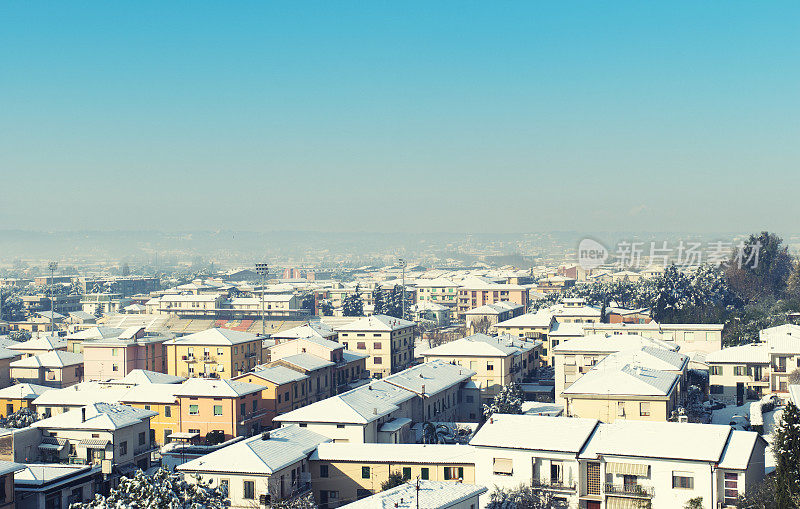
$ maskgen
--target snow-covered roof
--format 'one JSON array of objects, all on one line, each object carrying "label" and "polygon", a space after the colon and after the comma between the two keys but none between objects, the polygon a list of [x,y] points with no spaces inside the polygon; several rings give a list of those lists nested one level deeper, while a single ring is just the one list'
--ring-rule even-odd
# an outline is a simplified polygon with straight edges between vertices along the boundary
[{"label": "snow-covered roof", "polygon": [[585,374],[563,391],[562,395],[613,395],[618,397],[625,396],[653,396],[664,397],[670,394],[680,378],[676,373],[651,369],[639,366],[625,365],[620,368],[612,367],[608,369],[598,364],[595,368]]},{"label": "snow-covered roof", "polygon": [[566,341],[556,346],[553,350],[556,353],[582,352],[607,353],[611,353],[628,349],[640,349],[644,346],[660,347],[670,350],[679,350],[678,346],[674,344],[633,334],[598,334],[591,334]]},{"label": "snow-covered roof", "polygon": [[614,367],[619,368],[625,365],[638,365],[651,369],[667,371],[681,371],[686,368],[689,362],[689,356],[678,352],[649,346],[645,346],[638,350],[632,349],[613,353],[609,355],[599,363],[595,369],[610,369]]},{"label": "snow-covered roof", "polygon": [[328,438],[298,426],[287,426],[254,436],[215,451],[183,464],[176,470],[188,472],[209,472],[242,473],[249,475],[271,474],[290,466],[304,459],[322,443],[330,441]]},{"label": "snow-covered roof", "polygon": [[[137,408],[125,405],[119,405],[104,403],[95,403],[81,408],[77,408],[33,423],[31,427],[42,428],[80,429],[115,430],[137,424],[158,414],[157,412]],[[83,420],[83,413],[85,409],[85,420]]]},{"label": "snow-covered roof", "polygon": [[476,372],[464,367],[438,360],[417,365],[384,378],[386,382],[419,394],[435,394],[471,378]]},{"label": "snow-covered roof", "polygon": [[31,400],[36,398],[48,390],[53,390],[53,388],[35,384],[25,383],[21,383],[0,389],[0,398],[5,399],[27,399]]},{"label": "snow-covered roof", "polygon": [[93,340],[107,338],[117,337],[126,329],[118,327],[96,326],[66,336],[66,339],[71,340]]},{"label": "snow-covered roof", "polygon": [[577,323],[557,322],[556,320],[551,327],[549,332],[547,333],[549,337],[580,337],[585,335],[585,330],[581,324]]},{"label": "snow-covered roof", "polygon": [[358,319],[336,328],[337,331],[344,332],[379,331],[385,332],[392,331],[404,328],[414,326],[415,323],[404,319],[383,315],[373,315]]},{"label": "snow-covered roof", "polygon": [[399,509],[443,509],[453,507],[462,507],[458,504],[464,503],[487,492],[487,488],[479,485],[441,481],[420,480],[419,485],[403,484],[340,507],[350,509],[394,508]]},{"label": "snow-covered roof", "polygon": [[443,277],[440,277],[432,279],[418,279],[414,282],[416,287],[433,288],[447,288],[452,287],[454,288],[459,286],[459,284],[453,281]]},{"label": "snow-covered roof", "polygon": [[525,314],[497,323],[495,327],[549,327],[553,318],[552,313],[546,310],[539,310],[538,312]]},{"label": "snow-covered roof", "polygon": [[295,339],[313,337],[326,339],[337,336],[337,334],[331,327],[319,321],[314,321],[292,328],[288,329],[272,334],[270,338],[285,339]]},{"label": "snow-covered roof", "polygon": [[136,385],[147,384],[176,384],[185,380],[187,378],[148,370],[135,369],[130,371],[127,375],[120,379],[111,381],[108,383],[113,383],[117,382],[125,384],[132,384]]},{"label": "snow-covered roof", "polygon": [[237,397],[262,391],[264,386],[228,379],[218,379],[190,378],[178,386],[175,390],[174,394],[180,396],[228,397]]},{"label": "snow-covered roof", "polygon": [[269,367],[258,367],[249,373],[279,385],[286,384],[291,382],[309,378],[307,375],[281,365],[276,365]]},{"label": "snow-covered roof", "polygon": [[711,352],[707,354],[705,359],[706,363],[752,363],[769,364],[770,360],[768,345],[762,343],[757,344],[749,344],[725,348],[715,352]]},{"label": "snow-covered roof", "polygon": [[520,352],[520,348],[517,347],[513,341],[509,340],[509,336],[493,337],[480,333],[478,333],[443,344],[420,353],[424,357],[447,356],[453,356],[464,357],[468,356],[495,357],[499,356],[504,357],[516,354]]},{"label": "snow-covered roof", "polygon": [[319,446],[310,459],[314,460],[337,461],[366,462],[417,463],[474,463],[474,447],[466,445],[417,444],[349,443],[326,443]]},{"label": "snow-covered roof", "polygon": [[165,345],[179,344],[184,345],[217,346],[228,346],[258,340],[260,335],[223,328],[212,328],[206,330],[191,334],[165,342]]},{"label": "snow-covered roof", "polygon": [[46,335],[44,336],[37,336],[16,345],[10,346],[9,349],[24,351],[27,350],[50,351],[60,349],[64,349],[67,347],[67,343],[58,337]]},{"label": "snow-covered roof", "polygon": [[595,419],[556,417],[528,415],[494,414],[477,432],[471,440],[469,445],[491,447],[546,451],[570,452],[577,453],[583,448],[587,440],[595,429],[599,421]]},{"label": "snow-covered roof", "polygon": [[726,425],[626,420],[622,419],[610,424],[600,424],[585,449],[581,452],[580,457],[593,459],[600,455],[607,455],[689,460],[711,462],[720,462],[732,428]]},{"label": "snow-covered roof", "polygon": [[10,368],[36,368],[40,367],[53,368],[62,368],[79,364],[83,364],[84,360],[83,355],[61,350],[52,350],[40,355],[28,357],[14,361],[10,363]]},{"label": "snow-covered roof", "polygon": [[56,389],[52,389],[44,392],[33,401],[33,406],[82,406],[95,403],[109,403],[111,404],[119,402],[121,397],[129,390],[127,387],[112,387],[104,386],[97,382],[82,382],[66,388]]},{"label": "snow-covered roof", "polygon": [[739,430],[733,430],[731,434],[724,450],[718,467],[724,469],[746,470],[754,448],[759,440],[766,443],[758,433]]},{"label": "snow-covered roof", "polygon": [[121,403],[136,403],[171,404],[175,403],[177,400],[175,393],[180,386],[176,384],[164,383],[150,383],[146,384],[133,386],[118,398]]},{"label": "snow-covered roof", "polygon": [[100,467],[94,467],[88,465],[45,464],[36,463],[32,464],[23,464],[23,470],[15,474],[14,479],[14,483],[23,486],[40,486],[61,480],[65,480],[79,473],[94,474],[93,470],[97,471]]},{"label": "snow-covered roof", "polygon": [[514,309],[518,309],[523,307],[522,305],[505,301],[501,301],[495,303],[483,305],[466,311],[465,315],[498,315]]},{"label": "snow-covered roof", "polygon": [[312,371],[335,365],[335,363],[307,353],[301,353],[284,357],[276,360],[283,361],[292,365],[308,371]]}]

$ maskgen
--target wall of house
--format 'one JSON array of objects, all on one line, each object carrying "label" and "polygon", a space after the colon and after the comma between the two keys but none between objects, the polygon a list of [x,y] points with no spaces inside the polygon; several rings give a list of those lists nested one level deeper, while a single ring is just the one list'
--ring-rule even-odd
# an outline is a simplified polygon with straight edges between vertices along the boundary
[{"label": "wall of house", "polygon": [[[174,344],[166,345],[167,357],[167,373],[178,376],[187,377],[200,376],[204,373],[215,373],[218,378],[231,378],[250,370],[256,365],[261,363],[262,353],[261,340],[254,340],[231,346],[206,345],[198,344],[191,345],[183,344]],[[193,362],[188,359],[194,358]]]},{"label": "wall of house", "polygon": [[[199,430],[200,435],[204,436],[209,432],[219,430],[223,431],[226,440],[242,435],[249,436],[253,433],[259,431],[263,425],[262,419],[265,415],[260,392],[256,392],[236,398],[223,398],[178,396],[180,431]],[[194,415],[190,413],[192,405],[198,405],[198,413]],[[221,415],[214,415],[214,406],[221,406]],[[253,402],[256,402],[256,418],[253,417]],[[245,406],[245,412],[240,411],[242,402]],[[255,424],[257,429],[252,429]]]},{"label": "wall of house", "polygon": [[24,408],[31,406],[31,400],[24,399],[6,398],[0,398],[0,416],[5,417]]},{"label": "wall of house", "polygon": [[[566,414],[573,417],[594,418],[606,423],[612,423],[618,419],[652,421],[665,422],[670,415],[674,405],[675,391],[673,391],[672,397],[660,399],[640,398],[624,398],[612,395],[608,398],[594,398],[578,396],[568,396],[567,401]],[[641,415],[640,403],[649,403],[649,409],[650,415]],[[619,404],[624,405],[624,415],[619,415]]]}]

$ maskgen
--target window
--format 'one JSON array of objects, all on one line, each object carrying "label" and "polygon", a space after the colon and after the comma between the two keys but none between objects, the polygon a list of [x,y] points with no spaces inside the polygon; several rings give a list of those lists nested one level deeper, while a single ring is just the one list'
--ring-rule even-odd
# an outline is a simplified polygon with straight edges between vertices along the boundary
[{"label": "window", "polygon": [[737,376],[746,376],[746,367],[744,366],[735,366],[734,369],[734,375]]},{"label": "window", "polygon": [[246,413],[246,405],[243,401],[241,404],[240,402],[240,414],[243,415]]},{"label": "window", "polygon": [[402,475],[404,480],[410,480],[411,478],[411,468],[409,467],[403,467],[402,471]]},{"label": "window", "polygon": [[252,402],[252,411],[255,413],[257,411],[258,407],[258,401],[254,399]]},{"label": "window", "polygon": [[138,435],[138,444],[140,445],[144,445],[146,440],[146,437],[145,432],[140,432]]},{"label": "window", "polygon": [[724,475],[724,493],[725,503],[728,505],[735,505],[737,501],[739,493],[738,492],[738,474],[734,472],[726,472]]},{"label": "window", "polygon": [[117,364],[113,364],[112,367],[112,371],[117,372],[115,371],[119,371],[119,366]]},{"label": "window", "polygon": [[164,416],[167,417],[171,417],[171,406],[167,405],[165,405],[164,410]]},{"label": "window", "polygon": [[368,466],[362,466],[361,471],[361,478],[364,479],[369,479],[370,477],[370,467]]},{"label": "window", "polygon": [[189,414],[192,415],[198,415],[199,413],[199,405],[190,405],[189,408]]},{"label": "window", "polygon": [[223,348],[217,348],[216,352],[218,356],[223,354]]},{"label": "window", "polygon": [[694,489],[693,474],[688,472],[681,472],[673,471],[672,476],[672,485],[673,489]]},{"label": "window", "polygon": [[118,349],[116,348],[112,348],[112,356],[117,356],[118,354]]},{"label": "window", "polygon": [[492,363],[488,363],[487,361],[487,365],[486,368],[489,372],[490,371],[494,370],[494,365]]},{"label": "window", "polygon": [[723,394],[725,388],[721,385],[711,385],[710,388],[710,393],[713,394]]},{"label": "window", "polygon": [[254,481],[243,481],[243,499],[254,499]]},{"label": "window", "polygon": [[320,465],[320,477],[323,478],[327,478],[329,475],[329,469],[328,465]]},{"label": "window", "polygon": [[373,357],[373,363],[376,364],[382,364],[382,357],[378,356],[374,356],[376,357]]},{"label": "window", "polygon": [[229,480],[227,479],[220,479],[219,485],[223,492],[227,494],[229,489]]},{"label": "window", "polygon": [[377,350],[382,348],[382,344],[379,342],[374,342],[373,344],[373,348]]},{"label": "window", "polygon": [[445,480],[454,480],[463,479],[463,467],[444,467],[444,472],[443,470]]},{"label": "window", "polygon": [[123,456],[127,454],[127,441],[124,441],[120,443],[120,455]]},{"label": "window", "polygon": [[710,366],[710,375],[722,375],[722,366]]},{"label": "window", "polygon": [[556,462],[551,462],[550,469],[550,482],[554,484],[561,484],[563,479],[563,464]]},{"label": "window", "polygon": [[343,424],[337,424],[337,429],[344,429],[345,427],[345,425]]},{"label": "window", "polygon": [[641,402],[640,405],[640,416],[650,416],[650,403],[648,402]]},{"label": "window", "polygon": [[500,475],[509,476],[513,474],[513,464],[512,459],[504,458],[494,458],[493,463],[494,467],[493,468],[494,475]]},{"label": "window", "polygon": [[362,350],[366,349],[365,342],[358,342],[356,348],[360,350]]},{"label": "window", "polygon": [[422,467],[420,471],[420,478],[423,480],[428,480],[429,478],[429,468],[427,467]]},{"label": "window", "polygon": [[213,408],[213,413],[215,416],[219,416],[222,415],[222,405],[214,405]]},{"label": "window", "polygon": [[625,415],[625,403],[621,401],[620,401],[618,402],[617,403],[617,416],[624,417]]}]

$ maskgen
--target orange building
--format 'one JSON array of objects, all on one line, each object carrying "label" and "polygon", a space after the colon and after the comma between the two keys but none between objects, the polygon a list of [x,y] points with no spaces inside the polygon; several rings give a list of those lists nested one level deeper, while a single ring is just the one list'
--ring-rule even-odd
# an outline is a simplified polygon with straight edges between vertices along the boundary
[{"label": "orange building", "polygon": [[309,376],[284,366],[273,366],[257,369],[252,372],[239,376],[235,380],[252,384],[261,385],[263,389],[261,395],[266,413],[264,420],[265,426],[272,427],[272,419],[277,416],[306,405],[308,401],[305,389]]}]

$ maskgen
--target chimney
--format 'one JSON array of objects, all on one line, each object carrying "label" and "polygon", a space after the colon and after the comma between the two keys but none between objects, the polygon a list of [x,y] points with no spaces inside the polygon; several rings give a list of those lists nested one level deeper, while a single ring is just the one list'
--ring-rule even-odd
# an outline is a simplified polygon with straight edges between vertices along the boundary
[{"label": "chimney", "polygon": [[378,414],[377,409],[377,407],[374,407],[373,410],[373,414],[376,415]]},{"label": "chimney", "polygon": [[263,432],[261,437],[262,441],[265,441],[270,439],[270,432],[268,431],[264,431],[266,432]]}]

